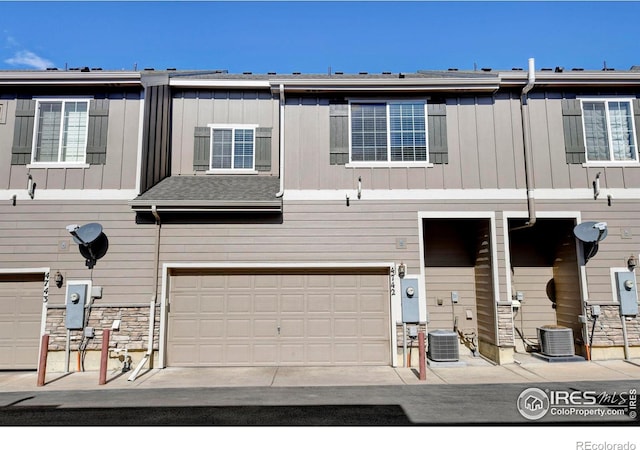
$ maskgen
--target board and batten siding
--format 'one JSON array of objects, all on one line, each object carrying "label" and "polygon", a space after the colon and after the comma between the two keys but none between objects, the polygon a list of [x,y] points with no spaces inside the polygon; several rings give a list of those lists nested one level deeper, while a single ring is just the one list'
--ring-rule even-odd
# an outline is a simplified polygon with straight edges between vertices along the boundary
[{"label": "board and batten siding", "polygon": [[288,97],[286,101],[285,154],[285,189],[352,189],[361,177],[363,188],[376,189],[449,189],[472,188],[525,188],[524,163],[519,99],[506,94],[501,94],[494,97],[448,97],[445,102],[447,139],[447,164],[436,163],[429,167],[350,167],[336,162],[336,158],[344,159],[344,154],[336,155],[332,147],[331,129],[336,130],[336,108],[345,106],[335,104],[324,98],[302,97]]},{"label": "board and batten siding", "polygon": [[[16,120],[24,121],[29,119],[20,110],[28,102],[35,104],[35,100],[13,99],[7,100],[7,110],[6,123],[0,124],[0,141],[7,143],[7,148],[0,158],[0,189],[26,189],[27,173],[31,174],[36,185],[36,190],[47,189],[133,189],[136,185],[141,101],[139,93],[126,93],[110,94],[108,98],[91,100],[91,105],[89,126],[93,131],[87,144],[87,167],[78,168],[70,167],[38,167],[29,164],[31,159],[31,151],[27,148],[33,143],[29,136],[14,137],[14,132],[21,133],[30,126],[16,126]],[[16,161],[17,155],[12,155],[11,145],[15,146],[24,144],[25,152]]]},{"label": "board and batten siding", "polygon": [[171,175],[184,175],[195,174],[194,165],[194,136],[196,128],[205,127],[209,124],[216,124],[257,125],[259,129],[271,129],[271,158],[269,170],[265,170],[266,166],[264,161],[267,157],[262,155],[259,141],[265,130],[258,130],[256,146],[256,169],[265,175],[277,175],[279,166],[279,99],[268,91],[247,91],[201,90],[197,91],[185,90],[176,90],[171,101],[172,107],[171,152]]},{"label": "board and batten siding", "polygon": [[[640,188],[640,166],[618,166],[590,164],[586,167],[577,156],[567,156],[565,144],[565,139],[572,141],[580,137],[571,138],[573,131],[569,129],[565,130],[564,124],[570,121],[571,113],[568,104],[576,96],[557,92],[538,92],[532,91],[530,95],[529,108],[531,131],[531,146],[533,166],[533,184],[535,188],[556,189],[590,189],[597,174],[600,173],[600,180],[601,188]],[[575,128],[582,125],[576,118],[572,126]],[[575,143],[568,142],[569,152],[577,150],[572,149]],[[568,158],[576,163],[567,163]],[[634,109],[638,103],[634,101]],[[582,130],[573,130],[578,133]]]}]

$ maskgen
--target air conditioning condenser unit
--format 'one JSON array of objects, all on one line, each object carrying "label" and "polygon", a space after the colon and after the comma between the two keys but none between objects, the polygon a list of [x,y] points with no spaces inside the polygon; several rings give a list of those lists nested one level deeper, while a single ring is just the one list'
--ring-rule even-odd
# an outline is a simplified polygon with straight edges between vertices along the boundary
[{"label": "air conditioning condenser unit", "polygon": [[459,351],[458,336],[456,332],[447,330],[435,330],[428,333],[428,358],[433,361],[459,361]]},{"label": "air conditioning condenser unit", "polygon": [[538,339],[542,354],[550,357],[569,356],[574,356],[575,352],[574,347],[573,334],[573,330],[570,328],[553,325],[547,325],[542,327],[537,328]]}]

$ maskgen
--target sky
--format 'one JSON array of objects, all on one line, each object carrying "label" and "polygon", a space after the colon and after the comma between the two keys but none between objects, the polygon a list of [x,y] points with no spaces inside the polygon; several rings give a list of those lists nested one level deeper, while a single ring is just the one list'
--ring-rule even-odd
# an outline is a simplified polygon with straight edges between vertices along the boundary
[{"label": "sky", "polygon": [[561,67],[599,70],[606,67],[624,71],[640,63],[640,41],[637,30],[640,2],[632,1],[532,1],[319,1],[132,1],[0,1],[0,70],[43,70],[50,67],[61,69],[83,67],[122,70],[156,69],[201,70],[225,69],[232,73],[293,73],[321,74],[339,71],[347,73],[414,72],[418,70],[445,70],[451,68],[463,70],[528,68],[528,58],[535,58],[536,69]]}]

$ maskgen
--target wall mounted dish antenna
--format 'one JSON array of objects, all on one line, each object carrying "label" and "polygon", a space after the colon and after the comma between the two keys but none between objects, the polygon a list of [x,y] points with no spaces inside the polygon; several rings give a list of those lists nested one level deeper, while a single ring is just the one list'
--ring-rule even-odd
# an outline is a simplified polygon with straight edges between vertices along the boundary
[{"label": "wall mounted dish antenna", "polygon": [[81,226],[75,225],[70,225],[66,227],[67,231],[72,235],[74,240],[79,246],[80,254],[86,259],[86,265],[90,270],[94,267],[98,259],[102,258],[106,253],[108,249],[108,240],[106,235],[104,234],[102,226],[98,223],[91,223]]},{"label": "wall mounted dish antenna", "polygon": [[574,227],[573,231],[575,236],[580,242],[582,246],[585,263],[597,253],[599,242],[605,239],[608,233],[607,222],[583,222]]}]

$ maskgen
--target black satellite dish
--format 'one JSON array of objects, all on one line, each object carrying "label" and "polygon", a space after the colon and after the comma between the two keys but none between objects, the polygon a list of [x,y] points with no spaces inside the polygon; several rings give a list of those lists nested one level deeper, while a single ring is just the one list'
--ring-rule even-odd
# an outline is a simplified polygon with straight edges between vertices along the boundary
[{"label": "black satellite dish", "polygon": [[575,236],[582,244],[585,263],[597,253],[599,242],[606,238],[607,234],[608,234],[607,223],[603,222],[583,222],[574,227],[573,231]]},{"label": "black satellite dish", "polygon": [[78,244],[81,255],[85,258],[87,267],[91,269],[95,266],[97,260],[103,257],[106,253],[108,249],[108,240],[106,235],[104,234],[102,226],[98,223],[90,223],[80,227],[73,225],[66,227],[73,237],[74,241]]}]

